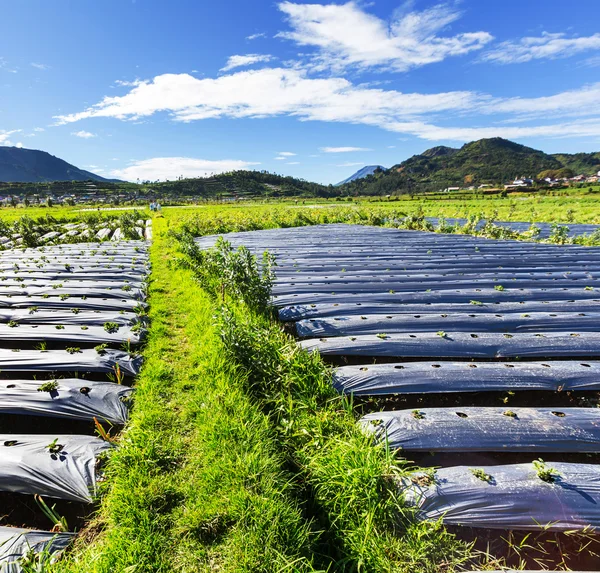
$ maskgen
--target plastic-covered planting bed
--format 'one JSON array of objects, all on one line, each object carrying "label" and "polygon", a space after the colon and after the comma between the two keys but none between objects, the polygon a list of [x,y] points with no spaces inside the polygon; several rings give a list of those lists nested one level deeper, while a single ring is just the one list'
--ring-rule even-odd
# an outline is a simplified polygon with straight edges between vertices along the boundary
[{"label": "plastic-covered planting bed", "polygon": [[295,305],[345,303],[350,304],[360,303],[364,304],[383,303],[387,304],[410,303],[469,303],[473,301],[489,304],[497,302],[512,302],[553,300],[598,299],[600,295],[600,288],[587,289],[583,286],[576,288],[513,288],[506,286],[502,292],[492,288],[452,289],[437,290],[433,284],[430,289],[424,289],[420,292],[390,292],[381,287],[380,291],[375,293],[348,293],[338,292],[333,289],[329,292],[316,292],[300,294],[279,295],[273,298],[273,304],[278,307]]},{"label": "plastic-covered planting bed", "polygon": [[[549,482],[541,479],[534,464],[521,464],[476,468],[460,466],[437,470],[433,478],[419,474],[401,480],[401,489],[406,502],[417,507],[420,519],[435,520],[442,519],[444,523],[463,526],[496,529],[543,531],[570,531],[590,528],[597,531],[600,527],[600,467],[596,465],[553,462],[547,465],[553,469]],[[481,470],[480,477],[474,475],[473,470]]]},{"label": "plastic-covered planting bed", "polygon": [[496,358],[593,357],[600,356],[600,332],[554,332],[532,333],[489,333],[441,332],[409,334],[401,333],[336,337],[332,338],[309,339],[300,342],[302,347],[310,351],[317,351],[325,356],[356,356],[422,358]]},{"label": "plastic-covered planting bed", "polygon": [[400,301],[396,303],[346,303],[310,304],[296,305],[280,308],[278,313],[280,321],[296,321],[315,318],[328,318],[340,316],[405,314],[431,313],[444,314],[460,313],[473,314],[483,314],[490,313],[495,314],[544,312],[548,313],[563,312],[600,312],[600,299],[582,300],[532,301],[482,303],[478,301],[462,303],[404,303]]},{"label": "plastic-covered planting bed", "polygon": [[399,270],[395,271],[383,270],[374,270],[334,272],[299,272],[281,273],[277,268],[277,284],[284,284],[350,284],[358,282],[380,283],[391,283],[396,282],[405,283],[420,282],[426,280],[444,282],[459,280],[480,280],[483,275],[486,279],[500,282],[513,281],[514,279],[535,281],[542,280],[580,280],[587,281],[600,280],[600,274],[596,271],[575,272],[565,271],[536,271],[524,272],[511,270],[505,272],[489,269],[484,270],[473,268],[460,270],[456,268],[445,272],[424,272],[420,270],[416,272]]},{"label": "plastic-covered planting bed", "polygon": [[395,333],[420,332],[434,332],[446,329],[453,332],[509,332],[586,331],[600,331],[600,312],[577,313],[555,312],[533,312],[522,314],[497,314],[433,313],[373,315],[341,315],[330,318],[318,318],[301,320],[296,323],[297,336],[305,338],[309,337],[377,334],[383,332]]},{"label": "plastic-covered planting bed", "polygon": [[[335,292],[342,295],[346,293],[361,293],[386,292],[393,291],[402,293],[407,292],[424,292],[434,287],[436,291],[454,288],[460,289],[489,288],[494,289],[498,285],[504,290],[550,288],[554,289],[566,287],[572,289],[579,287],[580,289],[591,288],[597,289],[600,285],[600,281],[596,279],[592,280],[556,279],[545,280],[515,279],[502,283],[492,279],[484,279],[454,280],[443,281],[439,280],[427,280],[412,282],[381,281],[373,282],[364,281],[340,282],[335,281],[299,283],[276,283],[273,288],[273,295],[278,297],[299,294],[311,294],[321,292],[326,293]],[[0,294],[3,286],[0,282]]]},{"label": "plastic-covered planting bed", "polygon": [[364,429],[374,434],[378,440],[386,441],[391,448],[409,451],[442,452],[509,452],[513,451],[528,452],[600,452],[600,408],[524,408],[462,407],[458,408],[426,408],[419,410],[405,410],[370,413],[361,418],[360,423]]},{"label": "plastic-covered planting bed", "polygon": [[[0,527],[0,573],[22,573],[26,564],[32,565],[31,553],[47,555],[46,563],[56,559],[68,546],[74,537],[73,533],[58,533],[8,527]],[[35,569],[28,568],[27,572]],[[43,571],[36,568],[36,571]],[[40,564],[36,562],[36,567]]]},{"label": "plastic-covered planting bed", "polygon": [[46,381],[42,380],[22,380],[16,379],[0,380],[0,414],[34,415],[39,416],[92,421],[94,417],[100,420],[105,420],[113,424],[123,425],[127,420],[132,389],[125,386],[113,383],[70,378]]},{"label": "plastic-covered planting bed", "polygon": [[424,394],[468,392],[517,391],[600,391],[600,362],[551,361],[549,362],[411,362],[347,366],[335,369],[333,376],[333,383],[337,390],[343,393],[366,396],[398,394]]},{"label": "plastic-covered planting bed", "polygon": [[138,291],[143,288],[144,281],[135,280],[133,281],[112,279],[108,280],[91,280],[63,278],[56,281],[44,278],[39,279],[35,278],[24,277],[21,279],[8,278],[4,280],[0,275],[0,294],[6,289],[28,289],[32,287],[46,287],[72,289],[77,292],[82,290],[86,292],[95,289],[123,290],[125,292],[134,290]]},{"label": "plastic-covered planting bed", "polygon": [[132,288],[126,292],[120,288],[115,288],[98,286],[94,288],[79,288],[74,284],[64,283],[63,287],[41,286],[13,287],[3,288],[0,283],[0,298],[18,296],[42,297],[47,296],[85,296],[89,298],[131,299],[137,301],[145,299],[145,294],[143,290]]},{"label": "plastic-covered planting bed", "polygon": [[19,372],[45,373],[68,372],[83,372],[113,374],[117,365],[124,375],[134,376],[138,374],[142,363],[142,358],[119,350],[106,349],[99,352],[93,349],[86,349],[73,353],[62,350],[20,350],[16,352],[10,349],[0,348],[0,372],[8,373]]},{"label": "plastic-covered planting bed", "polygon": [[138,309],[145,309],[148,305],[144,302],[136,299],[116,298],[106,298],[71,295],[67,297],[57,295],[44,297],[40,296],[14,296],[9,297],[0,295],[0,309],[30,309],[35,306],[39,311],[53,309],[65,311],[75,308],[84,311],[120,311],[129,312]]},{"label": "plastic-covered planting bed", "polygon": [[37,325],[27,324],[20,325],[0,324],[0,344],[17,342],[28,343],[44,342],[53,343],[78,343],[83,345],[96,344],[116,344],[129,343],[133,345],[139,344],[145,336],[145,330],[141,329],[134,331],[128,326],[115,325],[110,327],[69,324],[63,325],[41,324]]},{"label": "plastic-covered planting bed", "polygon": [[138,315],[132,312],[116,311],[83,310],[75,307],[61,310],[55,309],[43,309],[32,307],[20,309],[7,309],[0,307],[0,323],[6,323],[11,322],[21,324],[61,324],[97,326],[103,326],[107,323],[116,323],[122,326],[132,326],[143,321]]},{"label": "plastic-covered planting bed", "polygon": [[8,492],[39,495],[86,503],[91,503],[96,493],[98,456],[112,448],[108,443],[98,438],[78,435],[33,435],[5,434],[0,436],[0,490]]}]

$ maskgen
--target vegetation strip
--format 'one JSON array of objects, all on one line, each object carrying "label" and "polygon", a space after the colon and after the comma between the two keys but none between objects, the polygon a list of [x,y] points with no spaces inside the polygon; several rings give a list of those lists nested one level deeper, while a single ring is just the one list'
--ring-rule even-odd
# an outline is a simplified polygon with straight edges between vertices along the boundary
[{"label": "vegetation strip", "polygon": [[153,279],[149,289],[151,328],[144,353],[145,363],[136,386],[135,407],[115,453],[108,464],[104,498],[96,520],[78,539],[75,550],[54,567],[53,571],[88,573],[124,571],[156,572],[175,571],[313,571],[318,535],[303,515],[295,496],[292,478],[284,469],[282,455],[268,420],[242,390],[248,385],[241,374],[228,362],[213,323],[214,305],[195,283],[189,270],[171,268],[169,262],[174,256],[174,247],[166,235],[166,222],[157,219],[151,255]]}]

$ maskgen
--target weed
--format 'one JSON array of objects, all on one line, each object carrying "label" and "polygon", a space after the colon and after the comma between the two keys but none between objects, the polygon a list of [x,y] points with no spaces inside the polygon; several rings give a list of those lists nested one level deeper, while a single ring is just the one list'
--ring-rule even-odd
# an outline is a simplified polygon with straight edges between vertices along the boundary
[{"label": "weed", "polygon": [[65,517],[61,516],[57,513],[55,509],[55,504],[51,507],[48,506],[40,495],[36,494],[34,498],[37,504],[46,517],[53,523],[53,532],[68,532],[69,530],[68,524]]}]

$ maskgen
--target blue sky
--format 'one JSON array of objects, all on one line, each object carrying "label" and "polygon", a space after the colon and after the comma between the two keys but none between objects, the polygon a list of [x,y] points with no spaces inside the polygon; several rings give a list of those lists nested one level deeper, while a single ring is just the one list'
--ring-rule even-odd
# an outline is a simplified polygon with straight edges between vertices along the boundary
[{"label": "blue sky", "polygon": [[187,0],[0,0],[0,144],[42,149],[101,175],[137,180],[196,176],[237,168],[263,169],[326,183],[335,183],[367,164],[392,165],[435,145],[457,146],[482,137],[502,136],[548,152],[599,151],[600,143],[600,2],[596,0],[491,0],[325,3],[225,0],[218,2]]}]

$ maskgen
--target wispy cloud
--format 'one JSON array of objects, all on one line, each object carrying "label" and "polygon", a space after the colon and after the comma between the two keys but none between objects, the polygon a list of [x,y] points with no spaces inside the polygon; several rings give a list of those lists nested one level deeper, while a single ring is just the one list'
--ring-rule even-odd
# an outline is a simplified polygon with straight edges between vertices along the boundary
[{"label": "wispy cloud", "polygon": [[296,153],[284,151],[285,152],[278,152],[278,154],[279,156],[290,157],[298,155]]},{"label": "wispy cloud", "polygon": [[51,67],[45,64],[33,62],[31,62],[30,65],[35,68],[43,71],[51,69]]},{"label": "wispy cloud", "polygon": [[318,150],[325,153],[343,153],[363,151],[373,151],[369,148],[355,147],[322,147]]},{"label": "wispy cloud", "polygon": [[291,162],[287,162],[286,165],[298,165],[301,163],[297,161],[293,161]]},{"label": "wispy cloud", "polygon": [[70,134],[79,138],[88,139],[96,137],[96,134],[87,131],[81,130],[82,131],[73,132]]},{"label": "wispy cloud", "polygon": [[266,37],[266,33],[262,32],[258,33],[252,34],[246,37],[247,40],[253,40]]},{"label": "wispy cloud", "polygon": [[344,162],[346,163],[336,164],[336,167],[349,167],[362,166],[366,164],[363,162]]},{"label": "wispy cloud", "polygon": [[428,64],[442,61],[448,57],[463,55],[482,48],[494,38],[487,32],[481,31],[452,35],[442,35],[447,27],[460,18],[461,13],[451,5],[439,4],[423,11],[399,12],[388,22],[366,12],[354,1],[343,4],[299,4],[287,1],[278,4],[279,9],[284,13],[292,30],[278,33],[278,37],[291,40],[302,46],[314,47],[317,52],[311,60],[315,68],[339,70],[348,67],[384,69],[402,72]]},{"label": "wispy cloud", "polygon": [[266,54],[248,54],[244,55],[236,55],[230,56],[226,64],[220,71],[224,72],[240,67],[244,67],[258,63],[264,62],[268,62],[272,60],[273,56]]},{"label": "wispy cloud", "polygon": [[14,67],[9,66],[8,62],[2,57],[0,57],[0,70],[3,71],[10,73],[17,73],[17,68],[12,68]]},{"label": "wispy cloud", "polygon": [[134,162],[125,168],[112,171],[110,176],[131,181],[139,180],[172,180],[182,176],[187,178],[198,177],[206,177],[211,175],[235,170],[246,169],[259,163],[240,160],[225,159],[221,160],[212,160],[184,157],[159,157]]},{"label": "wispy cloud", "polygon": [[600,50],[600,33],[585,37],[568,37],[563,33],[544,33],[539,37],[527,37],[501,43],[493,49],[482,54],[481,61],[502,64],[509,64],[529,62],[530,60],[565,58],[584,52],[594,50]]}]

